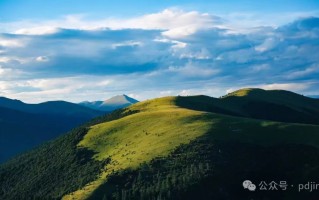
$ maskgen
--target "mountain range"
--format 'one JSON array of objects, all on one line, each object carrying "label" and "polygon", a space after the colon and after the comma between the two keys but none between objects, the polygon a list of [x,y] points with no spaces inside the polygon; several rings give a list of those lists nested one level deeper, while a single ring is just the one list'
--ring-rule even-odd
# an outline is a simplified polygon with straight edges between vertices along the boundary
[{"label": "mountain range", "polygon": [[[3,97],[0,97],[0,163],[19,153],[23,152],[47,141],[55,138],[60,135],[85,122],[99,116],[106,114],[107,112],[103,110],[90,108],[80,105],[64,101],[52,101],[36,104],[28,104],[19,100],[15,100]],[[128,105],[118,95],[114,98],[111,98],[113,105],[117,105],[119,107],[109,107],[108,113],[114,109]]]},{"label": "mountain range", "polygon": [[[319,100],[306,97],[289,91],[275,90],[270,91],[249,88],[236,91],[217,99],[206,96],[166,97],[143,101],[94,119],[39,147],[14,158],[0,166],[0,199],[23,199],[27,198],[42,199],[183,199],[317,199],[318,192],[298,191],[297,185],[308,182],[319,176]],[[262,181],[267,185],[273,181],[277,183],[277,192],[259,190],[259,185]],[[254,192],[244,189],[242,185],[244,180],[251,180],[258,188]],[[287,189],[279,188],[279,183]]]}]

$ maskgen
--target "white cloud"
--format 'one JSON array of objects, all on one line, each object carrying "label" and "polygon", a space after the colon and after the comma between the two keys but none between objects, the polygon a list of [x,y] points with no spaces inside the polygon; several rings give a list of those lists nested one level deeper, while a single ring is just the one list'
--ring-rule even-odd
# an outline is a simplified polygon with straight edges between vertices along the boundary
[{"label": "white cloud", "polygon": [[192,58],[201,60],[210,59],[211,57],[211,53],[205,48],[203,48],[198,51],[194,51],[193,49],[193,52],[185,52],[180,54],[180,58]]},{"label": "white cloud", "polygon": [[228,94],[237,90],[241,88],[228,88],[227,90],[226,88],[226,93],[224,94]]},{"label": "white cloud", "polygon": [[126,95],[128,96],[137,100],[138,100],[142,97],[138,94],[131,93]]},{"label": "white cloud", "polygon": [[302,78],[302,77],[316,73],[318,73],[319,71],[319,65],[317,64],[312,66],[311,66],[303,70],[301,70],[295,71],[287,75],[287,78],[291,79],[298,78]]},{"label": "white cloud", "polygon": [[163,35],[167,37],[176,38],[182,38],[191,35],[200,30],[205,30],[213,28],[224,29],[230,34],[243,34],[252,33],[270,31],[269,27],[276,27],[292,21],[296,19],[319,15],[318,11],[309,12],[277,13],[268,14],[248,13],[234,13],[218,16],[207,13],[201,13],[197,11],[186,11],[175,8],[168,8],[160,12],[138,16],[126,19],[118,18],[105,18],[93,20],[86,18],[88,16],[81,14],[71,15],[67,15],[57,19],[42,21],[37,21],[27,20],[3,23],[0,23],[0,27],[1,32],[6,32],[18,34],[35,35],[51,34],[56,33],[61,29],[95,30],[109,28],[113,30],[126,29],[163,30]]},{"label": "white cloud", "polygon": [[7,47],[22,47],[26,44],[23,41],[15,39],[1,38],[0,36],[0,46]]},{"label": "white cloud", "polygon": [[42,26],[38,27],[24,28],[14,31],[15,34],[30,35],[39,35],[50,34],[57,33],[59,30],[59,28],[55,27],[45,26]]},{"label": "white cloud", "polygon": [[185,12],[183,10],[171,8],[172,9],[166,9],[160,12],[127,19],[121,19],[111,18],[96,20],[86,20],[83,15],[68,15],[63,17],[62,19],[45,21],[31,21],[13,22],[10,24],[2,23],[1,25],[8,28],[1,28],[5,30],[9,29],[11,33],[20,34],[38,35],[47,34],[52,34],[58,32],[60,28],[69,29],[92,30],[107,28],[115,30],[124,29],[164,30],[163,35],[174,38],[178,37],[183,37],[192,34],[201,29],[207,29],[218,26],[220,23],[220,18],[206,13],[200,13],[196,11]]},{"label": "white cloud", "polygon": [[[7,80],[17,79],[22,77],[22,76],[26,74],[27,73],[25,73],[20,70],[8,68],[5,68],[0,65],[0,81]],[[3,82],[2,82],[3,84],[5,83]]]},{"label": "white cloud", "polygon": [[17,63],[21,64],[29,62],[33,59],[29,57],[25,57],[9,56],[0,56],[0,63],[11,63],[9,62]]},{"label": "white cloud", "polygon": [[49,58],[46,56],[40,56],[36,58],[36,61],[41,62],[45,62],[49,61]]},{"label": "white cloud", "polygon": [[171,29],[167,31],[165,31],[164,30],[163,35],[171,38],[183,38],[190,35],[194,34],[194,33],[199,29],[194,26],[190,26],[192,25],[189,26],[179,27]]},{"label": "white cloud", "polygon": [[171,66],[168,69],[169,72],[173,72],[183,76],[184,77],[198,77],[203,78],[218,74],[220,70],[219,69],[215,69],[212,67],[197,67],[193,64],[191,63],[189,63],[184,66],[179,67]]},{"label": "white cloud", "polygon": [[267,38],[263,43],[255,47],[255,50],[259,52],[263,52],[268,51],[272,49],[277,45],[278,41],[274,38]]},{"label": "white cloud", "polygon": [[120,47],[131,46],[131,47],[138,46],[142,46],[143,44],[142,42],[136,41],[124,41],[124,42],[112,44],[112,48],[116,49],[116,48]]},{"label": "white cloud", "polygon": [[106,78],[105,77],[93,76],[79,76],[75,77],[70,77],[56,78],[38,79],[34,79],[25,81],[24,83],[28,86],[39,89],[44,91],[47,90],[53,90],[57,88],[61,88],[73,90],[86,88],[88,89],[96,87],[104,87],[109,85],[112,81],[110,80],[106,80]]},{"label": "white cloud", "polygon": [[284,90],[297,91],[301,91],[306,89],[310,87],[312,85],[309,83],[276,83],[272,84],[268,84],[258,85],[257,87],[267,90]]},{"label": "white cloud", "polygon": [[187,47],[187,43],[174,40],[170,42],[172,42],[174,45],[170,47],[175,50],[182,49],[186,47]]},{"label": "white cloud", "polygon": [[[79,76],[75,77],[54,78],[42,79],[35,79],[17,80],[0,81],[0,86],[1,92],[9,98],[13,98],[22,99],[28,102],[39,102],[43,101],[67,99],[76,102],[80,99],[92,100],[97,100],[96,98],[101,97],[100,100],[105,98],[111,89],[109,86],[112,82],[112,78],[97,76]],[[88,96],[95,96],[94,99],[92,99]],[[0,67],[0,75],[2,75],[1,72],[3,73]]]},{"label": "white cloud", "polygon": [[12,60],[12,58],[6,57],[0,57],[0,62],[5,63],[10,62],[8,61]]},{"label": "white cloud", "polygon": [[188,96],[192,94],[190,90],[183,90],[177,95],[184,96]]},{"label": "white cloud", "polygon": [[8,83],[5,81],[0,81],[0,96],[8,96],[8,93],[10,96],[10,91],[8,91]]},{"label": "white cloud", "polygon": [[[195,30],[202,28],[209,28],[220,23],[218,17],[205,13],[200,13],[196,11],[185,12],[185,11],[177,9],[166,9],[161,12],[152,14],[150,14],[139,17],[126,20],[119,20],[109,21],[105,23],[105,26],[115,29],[128,28],[148,29],[171,30],[175,33],[180,32],[181,29],[187,32],[186,34],[191,33]],[[167,31],[166,34],[170,35]]]},{"label": "white cloud", "polygon": [[7,73],[11,73],[11,69],[5,69],[0,66],[0,76],[5,76],[9,74]]}]

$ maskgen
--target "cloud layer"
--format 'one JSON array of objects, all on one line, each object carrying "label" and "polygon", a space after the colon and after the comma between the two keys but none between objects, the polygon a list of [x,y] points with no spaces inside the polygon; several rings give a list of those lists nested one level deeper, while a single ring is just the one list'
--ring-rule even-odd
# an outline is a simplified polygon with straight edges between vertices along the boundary
[{"label": "cloud layer", "polygon": [[298,19],[288,24],[279,27],[269,26],[235,26],[227,19],[213,15],[194,11],[188,12],[175,9],[168,9],[161,12],[128,19],[107,19],[91,21],[87,20],[81,16],[68,16],[61,19],[43,22],[33,22],[27,21],[2,24],[4,32],[0,34],[0,96],[5,96],[22,99],[31,102],[58,99],[64,99],[75,101],[103,99],[116,94],[125,93],[141,99],[151,98],[157,96],[203,94],[215,96],[223,95],[228,91],[243,87],[259,87],[267,89],[285,89],[308,94],[319,93],[319,23],[319,18],[313,17]]}]

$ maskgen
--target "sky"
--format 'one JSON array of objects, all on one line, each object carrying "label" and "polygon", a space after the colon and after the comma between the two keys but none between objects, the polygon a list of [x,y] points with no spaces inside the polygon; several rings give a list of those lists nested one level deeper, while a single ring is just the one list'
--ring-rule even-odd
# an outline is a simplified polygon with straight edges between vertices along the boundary
[{"label": "sky", "polygon": [[244,0],[212,1],[196,0],[130,1],[126,0],[112,1],[93,0],[89,1],[81,0],[56,1],[36,0],[0,0],[0,96],[21,100],[31,103],[35,103],[52,100],[65,100],[73,102],[103,100],[119,94],[126,94],[139,100],[175,95],[196,95],[201,94],[218,97],[240,88],[255,87],[266,89],[281,89],[293,91],[305,95],[319,95],[319,0],[274,0],[262,1]]}]

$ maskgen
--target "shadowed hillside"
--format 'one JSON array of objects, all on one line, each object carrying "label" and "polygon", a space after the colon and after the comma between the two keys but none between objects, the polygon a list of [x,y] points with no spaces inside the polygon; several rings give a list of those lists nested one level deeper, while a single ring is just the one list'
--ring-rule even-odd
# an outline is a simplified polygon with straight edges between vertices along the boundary
[{"label": "shadowed hillside", "polygon": [[89,120],[103,114],[103,112],[94,110],[68,102],[60,101],[55,101],[36,104],[27,104],[17,100],[12,100],[1,96],[0,101],[0,163],[12,157],[13,156],[30,149],[46,141],[53,139],[75,127],[76,127]]},{"label": "shadowed hillside", "polygon": [[231,93],[220,98],[216,98],[205,96],[177,97],[177,105],[187,108],[198,110],[211,112],[259,119],[265,119],[274,121],[298,123],[315,124],[319,124],[319,100],[303,96],[292,92],[280,90],[272,90],[268,91],[260,89],[243,89]]}]

